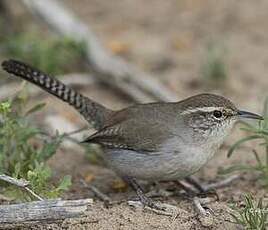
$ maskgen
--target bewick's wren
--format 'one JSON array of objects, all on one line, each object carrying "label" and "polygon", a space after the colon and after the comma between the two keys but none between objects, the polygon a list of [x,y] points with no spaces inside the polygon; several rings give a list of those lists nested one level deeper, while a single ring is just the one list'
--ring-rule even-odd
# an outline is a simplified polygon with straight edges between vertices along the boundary
[{"label": "bewick's wren", "polygon": [[2,62],[3,69],[24,79],[31,82],[73,106],[76,110],[80,112],[84,118],[94,126],[97,132],[85,140],[85,142],[99,144],[103,147],[104,153],[104,158],[110,167],[131,184],[136,191],[139,197],[143,203],[150,206],[155,206],[142,192],[135,179],[151,180],[155,181],[160,180],[172,180],[184,178],[196,172],[210,160],[223,141],[226,136],[230,131],[235,121],[239,118],[244,118],[263,119],[259,115],[239,110],[236,107],[233,103],[224,97],[212,94],[200,94],[175,103],[168,103],[164,102],[134,105],[119,111],[113,111],[76,92],[59,81],[21,62],[12,60]]}]

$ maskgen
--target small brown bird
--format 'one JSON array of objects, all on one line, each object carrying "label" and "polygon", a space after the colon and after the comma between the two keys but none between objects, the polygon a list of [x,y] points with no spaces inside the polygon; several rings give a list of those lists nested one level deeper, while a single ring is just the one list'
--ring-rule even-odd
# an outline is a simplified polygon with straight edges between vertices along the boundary
[{"label": "small brown bird", "polygon": [[2,66],[4,70],[38,86],[73,106],[97,131],[96,133],[87,138],[84,142],[101,144],[104,152],[104,158],[108,165],[126,181],[132,186],[143,204],[155,208],[159,207],[152,200],[145,196],[136,179],[153,181],[174,180],[182,179],[195,173],[211,159],[230,131],[236,120],[243,118],[262,119],[262,117],[256,114],[240,110],[229,100],[221,96],[210,94],[201,94],[173,103],[162,102],[143,104],[138,104],[118,111],[114,111],[107,108],[78,93],[58,80],[24,63],[13,60],[3,61]]}]

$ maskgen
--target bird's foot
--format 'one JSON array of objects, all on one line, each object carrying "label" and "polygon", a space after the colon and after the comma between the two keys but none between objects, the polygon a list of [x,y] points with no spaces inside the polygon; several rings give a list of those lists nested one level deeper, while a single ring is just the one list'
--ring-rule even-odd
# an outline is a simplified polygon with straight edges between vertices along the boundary
[{"label": "bird's foot", "polygon": [[128,204],[137,208],[138,207],[142,207],[143,209],[152,211],[157,214],[175,217],[177,216],[178,210],[176,206],[169,205],[169,204],[154,202],[152,199],[145,195],[144,191],[142,189],[135,179],[131,178],[125,178],[125,179],[132,187],[136,192],[139,199],[139,201],[128,201]]},{"label": "bird's foot", "polygon": [[208,215],[213,213],[213,211],[206,206],[208,204],[216,201],[219,200],[218,193],[217,195],[216,189],[226,186],[233,182],[235,180],[239,178],[239,175],[234,175],[222,180],[214,183],[206,184],[201,184],[199,180],[193,177],[188,177],[184,180],[187,182],[181,181],[177,183],[183,188],[183,189],[186,193],[189,199],[190,198],[193,202],[193,204],[195,209],[200,216],[208,216]]},{"label": "bird's foot", "polygon": [[[146,205],[140,201],[128,201],[128,205],[129,205],[136,208],[141,208],[145,210],[148,210],[160,215],[170,216],[174,218],[174,219],[178,216],[179,210],[177,207],[169,204],[163,203],[154,202],[153,201]],[[153,206],[152,204],[153,203]]]},{"label": "bird's foot", "polygon": [[193,204],[195,209],[199,215],[203,216],[207,216],[211,214],[213,214],[213,210],[207,207],[206,205],[215,201],[216,201],[215,199],[208,197],[202,198],[195,196],[193,199]]},{"label": "bird's foot", "polygon": [[150,198],[146,196],[143,192],[139,191],[137,191],[137,194],[141,203],[142,203],[144,207],[146,206],[153,209],[160,210],[164,211],[163,207],[160,206]]}]

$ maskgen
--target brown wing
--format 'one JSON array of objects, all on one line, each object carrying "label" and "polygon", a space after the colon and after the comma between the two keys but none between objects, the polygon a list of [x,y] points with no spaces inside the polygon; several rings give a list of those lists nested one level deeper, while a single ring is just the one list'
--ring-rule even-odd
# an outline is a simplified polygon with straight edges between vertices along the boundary
[{"label": "brown wing", "polygon": [[138,151],[153,152],[158,150],[166,139],[171,135],[171,130],[167,124],[166,120],[169,113],[165,113],[160,116],[158,111],[154,111],[155,107],[149,105],[143,106],[143,110],[137,109],[137,106],[129,109],[120,111],[112,118],[112,122],[107,121],[107,126],[101,130],[97,132],[88,138],[83,142],[97,143],[109,148],[114,148],[129,149]]}]

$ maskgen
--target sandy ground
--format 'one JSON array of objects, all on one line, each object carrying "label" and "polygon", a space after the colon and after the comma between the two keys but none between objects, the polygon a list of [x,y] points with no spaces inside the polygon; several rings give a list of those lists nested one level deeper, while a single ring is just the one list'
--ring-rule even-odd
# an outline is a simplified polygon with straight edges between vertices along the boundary
[{"label": "sandy ground", "polygon": [[[65,0],[66,5],[70,8],[95,31],[105,46],[145,70],[152,73],[182,98],[201,92],[212,92],[221,94],[231,99],[240,107],[260,113],[267,93],[268,79],[268,38],[267,25],[268,15],[267,11],[268,1],[264,0],[254,1],[249,0],[239,1],[223,0],[219,1],[209,0],[171,0],[167,1],[155,0],[115,0],[111,1],[101,0]],[[220,200],[209,205],[214,214],[206,218],[199,218],[194,210],[191,202],[178,196],[160,199],[161,201],[175,205],[180,209],[176,219],[170,217],[160,216],[150,212],[131,208],[125,203],[115,205],[108,209],[104,207],[102,202],[96,200],[85,217],[71,220],[67,220],[62,223],[41,225],[35,225],[32,229],[237,229],[237,226],[230,223],[231,218],[228,214],[229,204],[241,200],[241,196],[247,192],[251,192],[257,197],[265,196],[265,192],[254,179],[254,175],[244,174],[239,181],[227,187],[217,190]],[[68,198],[81,198],[94,196],[79,183],[79,178],[93,175],[92,183],[113,199],[132,198],[135,194],[129,189],[124,192],[114,191],[112,184],[118,179],[114,173],[103,167],[90,164],[82,150],[78,148],[68,149],[62,148],[54,157],[50,163],[58,176],[72,173],[74,182],[71,191],[64,195]],[[227,81],[224,87],[208,89],[202,82],[200,69],[207,57],[207,45],[212,42],[224,48],[228,71]],[[253,159],[250,152],[250,145],[240,150],[229,160],[226,156],[228,147],[243,134],[237,126],[215,158],[196,175],[206,183],[221,179],[217,174],[219,168],[234,163],[242,162],[251,163]],[[103,86],[94,85],[81,91],[98,101],[112,108],[120,108],[130,103]],[[76,113],[69,110],[69,107],[49,96],[45,99],[48,103],[47,111],[64,117],[71,122],[79,126],[84,124]],[[36,120],[42,121],[45,114],[39,115]],[[168,188],[171,184],[162,184],[163,188]]]}]

